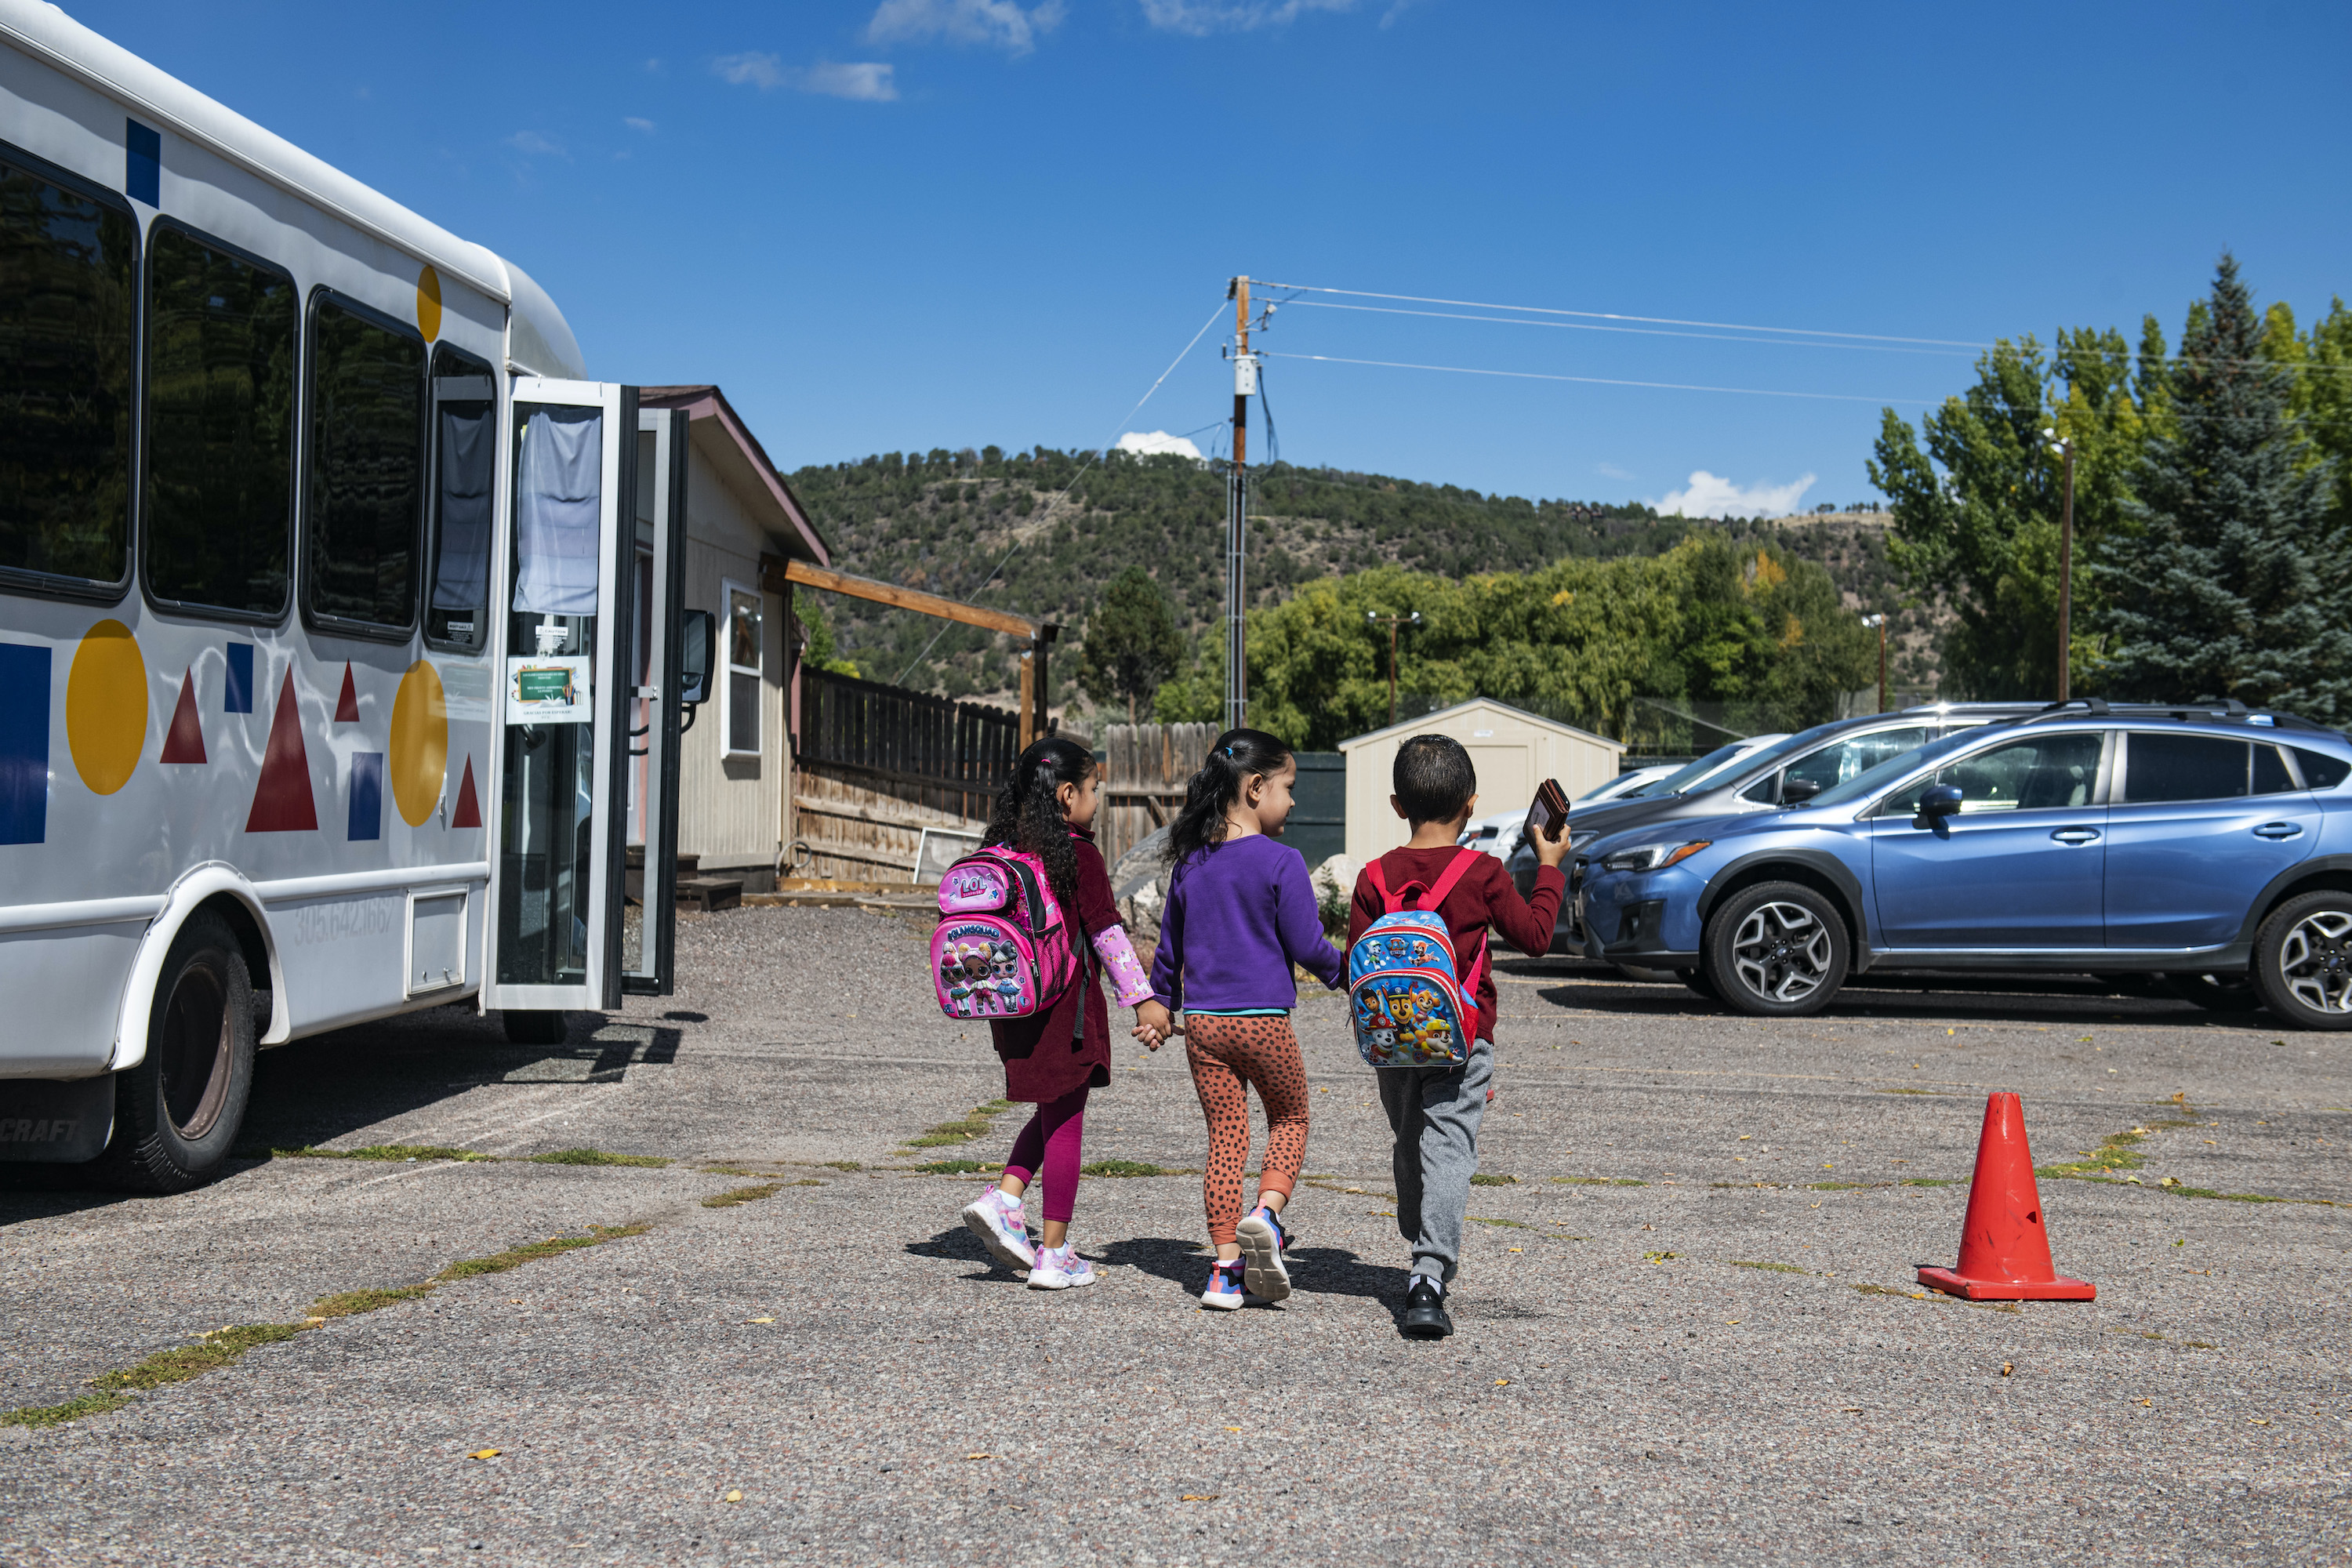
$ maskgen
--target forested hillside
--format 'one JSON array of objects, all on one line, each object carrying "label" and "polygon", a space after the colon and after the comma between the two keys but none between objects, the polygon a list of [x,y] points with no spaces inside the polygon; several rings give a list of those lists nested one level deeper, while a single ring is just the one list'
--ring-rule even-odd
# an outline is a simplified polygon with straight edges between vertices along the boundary
[{"label": "forested hillside", "polygon": [[[1071,645],[1109,580],[1133,563],[1151,571],[1188,637],[1207,628],[1223,612],[1224,474],[1181,458],[1112,455],[1080,472],[1087,455],[1041,449],[1008,455],[992,447],[978,452],[879,455],[851,463],[804,468],[787,476],[846,571],[1063,622]],[[1494,571],[1531,572],[1564,558],[1657,557],[1694,533],[1735,543],[1769,543],[1824,569],[1852,609],[1898,609],[1880,517],[1843,514],[1767,522],[1664,520],[1643,506],[1537,501],[1375,475],[1276,464],[1255,474],[1247,578],[1254,607],[1285,603],[1303,584],[1385,567],[1457,580]],[[1012,667],[1003,638],[861,602],[803,593],[803,616],[822,617],[832,655],[869,677],[959,696],[1009,690]],[[1056,703],[1072,697],[1078,661],[1065,656],[1053,665]],[[1896,672],[1903,684],[1932,682],[1932,663],[1913,653]],[[1913,641],[1926,647],[1924,615]]]}]

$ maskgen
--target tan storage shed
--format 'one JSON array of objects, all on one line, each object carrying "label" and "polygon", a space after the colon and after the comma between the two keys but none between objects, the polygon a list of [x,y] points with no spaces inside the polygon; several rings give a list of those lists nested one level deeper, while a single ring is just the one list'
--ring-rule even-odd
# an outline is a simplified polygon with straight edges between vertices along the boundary
[{"label": "tan storage shed", "polygon": [[1478,816],[1528,805],[1541,779],[1556,778],[1571,800],[1619,773],[1624,744],[1482,697],[1339,742],[1346,763],[1346,854],[1359,864],[1406,843],[1410,828],[1391,806],[1393,765],[1398,747],[1416,734],[1444,734],[1460,742],[1470,753],[1478,779]]}]

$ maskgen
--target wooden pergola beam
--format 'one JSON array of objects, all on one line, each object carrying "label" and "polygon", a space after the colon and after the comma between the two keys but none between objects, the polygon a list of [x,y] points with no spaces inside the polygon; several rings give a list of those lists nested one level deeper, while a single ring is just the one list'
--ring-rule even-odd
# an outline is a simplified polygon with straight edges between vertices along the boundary
[{"label": "wooden pergola beam", "polygon": [[1061,629],[1057,624],[993,610],[873,579],[841,573],[798,560],[761,555],[761,589],[783,596],[789,618],[792,586],[797,584],[1009,635],[1026,645],[1022,658],[1020,680],[1020,739],[1024,748],[1046,732],[1046,653]]}]

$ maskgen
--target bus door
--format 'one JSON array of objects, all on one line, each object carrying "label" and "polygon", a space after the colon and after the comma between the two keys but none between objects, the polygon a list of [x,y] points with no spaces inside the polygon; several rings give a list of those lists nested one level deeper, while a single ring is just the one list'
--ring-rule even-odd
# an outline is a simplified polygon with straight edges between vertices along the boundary
[{"label": "bus door", "polygon": [[621,987],[627,994],[662,995],[672,992],[679,761],[681,625],[689,416],[684,410],[647,410],[638,413],[633,563],[626,799],[635,916],[623,907],[617,922],[622,933]]},{"label": "bus door", "polygon": [[[640,420],[635,387],[520,376],[514,379],[506,449],[508,539],[500,585],[504,620],[498,711],[499,801],[484,1006],[515,1015],[618,1007],[626,972],[643,963],[625,958],[623,903],[632,715],[638,707],[631,614],[637,570]],[[676,590],[662,579],[683,565],[681,506],[655,529],[653,605],[675,605]],[[676,702],[655,702],[642,742],[675,759]],[[657,657],[645,667],[658,683],[675,680],[670,627],[647,626]],[[667,989],[667,944],[656,928],[647,986]],[[682,465],[684,441],[661,442],[656,432],[655,458]],[[674,845],[674,830],[649,837],[648,851]],[[671,498],[677,487],[657,473],[655,494]]]}]

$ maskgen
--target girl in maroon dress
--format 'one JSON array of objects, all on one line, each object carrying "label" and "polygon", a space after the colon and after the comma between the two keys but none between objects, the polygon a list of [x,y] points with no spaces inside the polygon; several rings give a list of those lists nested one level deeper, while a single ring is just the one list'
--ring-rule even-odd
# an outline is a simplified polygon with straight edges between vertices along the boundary
[{"label": "girl in maroon dress", "polygon": [[[1123,1006],[1152,1005],[1150,985],[1118,917],[1103,858],[1090,831],[1099,805],[1092,752],[1070,740],[1049,736],[1024,749],[997,802],[983,843],[1006,845],[1039,858],[1082,959],[1081,977],[1044,1012],[1024,1017],[990,1020],[995,1048],[1005,1067],[1006,1100],[1036,1104],[1037,1110],[1017,1137],[1000,1182],[962,1210],[962,1219],[1001,1263],[1030,1270],[1030,1288],[1056,1289],[1094,1283],[1097,1275],[1067,1240],[1079,1171],[1084,1110],[1090,1089],[1109,1083],[1110,1046],[1108,1010],[1097,979],[1108,970]],[[1024,1194],[1034,1178],[1043,1185],[1043,1246],[1032,1247],[1023,1211]]]}]

